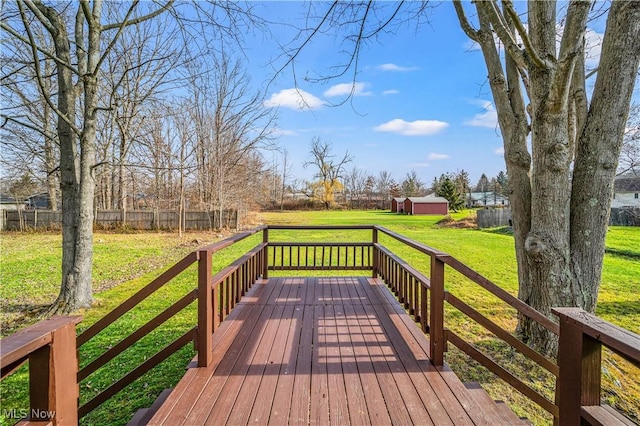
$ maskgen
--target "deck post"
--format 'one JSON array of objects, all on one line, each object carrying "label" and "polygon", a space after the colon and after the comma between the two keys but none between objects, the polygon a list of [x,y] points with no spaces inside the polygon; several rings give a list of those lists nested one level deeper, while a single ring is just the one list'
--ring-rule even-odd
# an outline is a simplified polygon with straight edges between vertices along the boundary
[{"label": "deck post", "polygon": [[372,264],[372,278],[377,278],[378,276],[379,262],[377,245],[378,243],[378,229],[374,226],[372,230],[373,255]]},{"label": "deck post", "polygon": [[444,359],[444,347],[445,343],[444,338],[444,273],[445,265],[443,261],[439,259],[437,255],[431,255],[430,282],[430,313],[429,330],[430,352],[431,360],[434,365],[439,366],[443,365]]},{"label": "deck post", "polygon": [[570,311],[571,309],[566,308],[553,310],[558,315],[560,328],[559,339],[558,364],[559,370],[557,396],[557,402],[559,410],[559,425],[581,425],[581,406],[587,406],[600,405],[601,375],[601,343],[583,332],[582,323],[564,314],[563,311]]},{"label": "deck post", "polygon": [[268,227],[265,227],[263,231],[263,243],[264,243],[268,244],[263,248],[262,255],[262,278],[267,280],[268,276],[268,250],[269,232]]},{"label": "deck post", "polygon": [[198,367],[204,367],[208,366],[212,359],[212,346],[213,318],[214,314],[213,310],[212,289],[212,252],[208,250],[200,250],[198,253],[198,323],[197,342],[198,360]]},{"label": "deck post", "polygon": [[76,330],[74,322],[69,322],[51,332],[52,340],[50,344],[42,347],[29,355],[30,416],[32,421],[43,420],[49,420],[54,425],[78,425],[78,409],[79,387],[77,382],[78,362],[76,350]]}]

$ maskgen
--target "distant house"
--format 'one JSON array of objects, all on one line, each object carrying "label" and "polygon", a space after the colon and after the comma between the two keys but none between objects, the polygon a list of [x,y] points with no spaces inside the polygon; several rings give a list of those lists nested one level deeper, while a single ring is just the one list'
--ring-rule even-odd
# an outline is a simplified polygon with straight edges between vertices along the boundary
[{"label": "distant house", "polygon": [[622,177],[620,178],[616,178],[614,182],[614,193],[611,208],[629,207],[640,207],[640,177]]},{"label": "distant house", "polygon": [[444,215],[448,214],[448,202],[445,198],[433,196],[429,196],[425,197],[409,197],[404,200],[404,212],[408,214],[417,215],[426,215],[430,214],[437,215]]},{"label": "distant house", "polygon": [[468,207],[497,207],[508,206],[509,202],[507,198],[502,195],[495,192],[486,191],[488,192],[472,192],[468,194],[467,199],[467,203]]},{"label": "distant house", "polygon": [[393,198],[391,202],[391,211],[397,213],[404,213],[404,202],[405,198]]},{"label": "distant house", "polygon": [[0,194],[0,210],[21,210],[25,208],[25,202],[20,202],[16,200],[12,197],[7,196],[3,194]]}]

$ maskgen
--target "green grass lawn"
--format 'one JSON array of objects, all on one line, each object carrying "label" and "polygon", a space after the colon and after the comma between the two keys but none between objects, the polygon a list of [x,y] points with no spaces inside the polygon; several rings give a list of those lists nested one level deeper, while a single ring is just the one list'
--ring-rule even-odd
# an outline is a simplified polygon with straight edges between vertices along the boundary
[{"label": "green grass lawn", "polygon": [[[441,217],[400,215],[379,211],[266,212],[260,215],[260,221],[271,224],[372,224],[381,225],[440,250],[448,252],[514,295],[518,291],[512,236],[499,230],[458,229],[437,226]],[[180,240],[175,234],[157,233],[119,234],[96,232],[93,277],[96,301],[94,308],[80,313],[85,317],[78,330],[84,330],[190,251],[216,239],[215,234],[188,234]],[[1,235],[0,276],[3,284],[0,290],[2,331],[3,335],[36,320],[38,310],[55,299],[60,281],[59,265],[61,249],[60,236],[52,234],[10,234]],[[598,313],[607,320],[640,334],[640,261],[640,228],[613,227],[609,230]],[[190,344],[84,418],[82,424],[125,424],[137,409],[149,406],[162,389],[173,386],[183,374],[185,366],[195,353]],[[196,312],[195,303],[80,383],[82,404],[187,330],[195,325]],[[82,347],[80,351],[80,362],[83,366],[164,309],[196,285],[196,272],[193,266],[169,284]],[[517,413],[528,417],[536,424],[546,424],[549,418],[539,414],[541,410],[456,350],[449,350],[447,361],[465,381],[480,381],[494,398],[507,400]],[[451,291],[509,330],[516,326],[514,311],[448,268],[446,287]],[[452,310],[446,310],[448,325],[510,367],[518,368],[519,358],[496,342],[491,335]],[[633,400],[620,402],[619,394],[640,395],[638,384],[621,376],[631,374],[623,360],[608,361],[605,368],[606,398],[623,406],[633,406]],[[297,240],[370,241],[371,231],[321,233],[271,230],[271,240]],[[25,371],[20,371],[1,383],[2,410],[25,408],[28,398]],[[214,269],[218,270],[261,241],[261,236],[257,235],[214,255]],[[421,270],[428,274],[429,258],[415,251],[402,246],[387,236],[379,240]],[[535,386],[549,392],[549,379],[536,368],[520,372]],[[469,212],[455,214],[456,219],[463,219]],[[3,418],[0,423],[7,424],[10,420]]]}]

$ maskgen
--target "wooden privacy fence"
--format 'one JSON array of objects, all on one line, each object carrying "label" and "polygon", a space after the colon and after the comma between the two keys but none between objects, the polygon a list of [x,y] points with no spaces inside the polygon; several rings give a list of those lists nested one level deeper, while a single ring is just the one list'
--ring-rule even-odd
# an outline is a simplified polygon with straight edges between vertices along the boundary
[{"label": "wooden privacy fence", "polygon": [[[94,219],[94,223],[97,227],[106,228],[113,228],[124,227],[139,230],[145,230],[166,229],[170,230],[179,228],[179,211],[169,210],[97,210]],[[14,230],[60,228],[62,223],[62,212],[45,210],[17,210],[13,211],[2,211],[1,230]],[[183,211],[183,218],[184,230],[210,230],[219,228],[221,223],[223,228],[238,229],[238,214],[237,210],[222,210],[222,222],[220,218],[220,211]]]},{"label": "wooden privacy fence", "polygon": [[[77,418],[83,417],[191,341],[196,346],[198,367],[207,367],[212,363],[213,334],[243,296],[261,277],[267,286],[269,271],[281,274],[292,270],[315,271],[367,271],[373,279],[381,279],[429,337],[429,358],[436,368],[442,367],[449,342],[457,347],[553,416],[556,424],[567,425],[592,424],[623,424],[628,420],[612,408],[600,405],[601,346],[605,346],[636,366],[640,366],[640,336],[604,321],[577,308],[558,308],[553,311],[560,319],[560,325],[505,291],[452,256],[379,226],[262,226],[192,252],[78,336],[75,344],[55,344],[68,341],[68,337],[55,338],[59,328],[65,337],[79,319],[72,317],[37,324],[2,340],[1,349],[2,379],[29,359],[31,381],[48,377],[49,391],[44,393],[42,386],[31,386],[31,409],[36,410],[61,410],[51,419],[54,424],[68,424],[62,419],[74,419],[68,414],[70,397],[77,401],[77,394],[61,395],[61,384],[80,383],[143,337],[197,300],[197,317],[184,333],[154,355],[146,356],[144,362],[77,408]],[[526,316],[559,336],[560,345],[558,363],[538,353],[462,299],[466,294],[454,294],[444,287],[449,270],[468,279],[472,285],[490,293],[512,308],[517,314]],[[197,283],[182,297],[118,343],[112,345],[103,353],[79,369],[75,351],[192,265],[197,265]],[[513,374],[474,344],[449,328],[453,323],[446,318],[453,309],[487,330],[556,378],[555,398],[550,398]],[[215,275],[211,272],[213,254],[261,231],[263,240]],[[324,239],[312,242],[288,241],[302,238],[307,231],[356,232],[369,235],[366,241],[335,242]],[[416,269],[383,244],[382,240],[397,247],[414,249],[430,258],[428,275]],[[271,231],[294,231],[293,237],[273,238]]]}]

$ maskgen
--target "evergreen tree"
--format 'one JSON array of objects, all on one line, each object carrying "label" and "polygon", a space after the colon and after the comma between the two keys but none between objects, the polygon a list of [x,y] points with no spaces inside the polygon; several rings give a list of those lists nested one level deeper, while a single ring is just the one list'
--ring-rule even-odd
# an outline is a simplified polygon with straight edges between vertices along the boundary
[{"label": "evergreen tree", "polygon": [[464,206],[464,200],[460,193],[453,182],[447,176],[440,186],[440,191],[436,194],[446,199],[449,203],[449,208],[456,212]]}]

